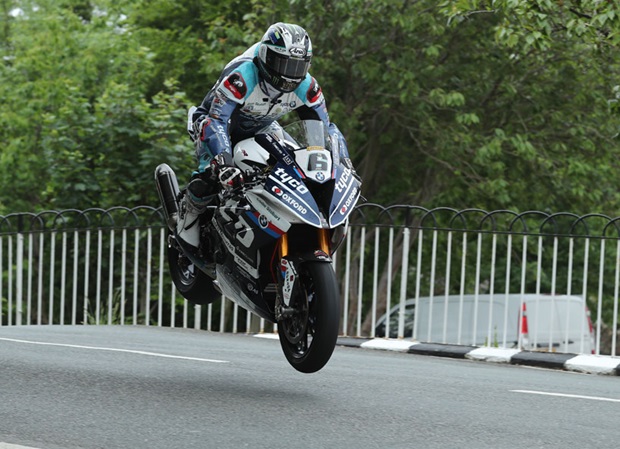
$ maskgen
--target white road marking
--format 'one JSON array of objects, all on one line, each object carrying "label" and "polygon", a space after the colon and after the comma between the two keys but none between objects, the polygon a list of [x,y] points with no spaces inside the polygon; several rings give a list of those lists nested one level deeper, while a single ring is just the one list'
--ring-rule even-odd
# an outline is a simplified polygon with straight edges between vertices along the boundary
[{"label": "white road marking", "polygon": [[561,397],[582,399],[586,399],[593,400],[611,402],[616,402],[620,403],[620,399],[607,398],[603,397],[588,396],[568,394],[547,392],[540,391],[520,390],[509,390],[512,392],[528,394],[543,395]]},{"label": "white road marking", "polygon": [[35,448],[29,447],[0,442],[0,449],[37,449]]},{"label": "white road marking", "polygon": [[[125,349],[101,347],[66,344],[44,342],[23,340],[6,338],[0,338],[0,340],[5,341],[28,344],[50,346],[66,347],[71,348],[94,350],[127,353],[151,356],[165,358],[179,359],[215,363],[229,363],[228,361],[182,356],[158,353]],[[0,449],[3,449],[1,445]]]}]

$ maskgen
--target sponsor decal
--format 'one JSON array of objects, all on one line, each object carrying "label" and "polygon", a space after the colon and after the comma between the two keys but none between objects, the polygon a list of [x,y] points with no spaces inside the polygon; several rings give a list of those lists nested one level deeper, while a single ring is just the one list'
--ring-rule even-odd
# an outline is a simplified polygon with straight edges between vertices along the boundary
[{"label": "sponsor decal", "polygon": [[286,203],[290,205],[294,209],[302,214],[306,214],[308,212],[307,209],[294,198],[287,194],[278,187],[274,186],[271,190]]},{"label": "sponsor decal", "polygon": [[274,238],[279,238],[284,232],[269,221],[268,217],[258,213],[259,212],[248,212],[248,217],[265,232],[265,233]]},{"label": "sponsor decal", "polygon": [[262,215],[259,215],[258,220],[259,226],[264,229],[268,227],[269,223],[269,222],[268,218],[264,215],[260,214]]},{"label": "sponsor decal", "polygon": [[222,125],[221,124],[217,124],[217,126],[211,128],[215,128],[215,133],[223,144],[224,146],[228,147],[230,146],[228,136],[226,131]]},{"label": "sponsor decal", "polygon": [[340,211],[341,215],[344,215],[351,206],[357,195],[358,189],[354,188],[352,192],[341,209]]},{"label": "sponsor decal", "polygon": [[308,192],[307,187],[300,181],[294,178],[286,172],[286,170],[280,167],[273,173],[277,178],[278,180],[287,185],[301,194],[304,194]]},{"label": "sponsor decal", "polygon": [[271,146],[277,158],[282,160],[286,165],[293,165],[293,160],[287,152],[283,150],[282,146],[272,138],[272,136],[264,134],[258,134],[256,137],[256,142],[260,145],[264,147]]},{"label": "sponsor decal", "polygon": [[338,180],[335,187],[338,192],[341,193],[348,187],[350,177],[352,172],[349,168],[345,168],[342,174]]},{"label": "sponsor decal", "polygon": [[291,298],[297,273],[294,266],[292,262],[286,263],[286,269],[283,262],[282,269],[284,269],[284,281],[282,290],[283,296],[283,302],[287,307],[290,303]]},{"label": "sponsor decal", "polygon": [[273,209],[270,205],[266,203],[263,199],[257,196],[253,197],[260,205],[262,207],[270,214],[272,215],[272,221],[280,222],[282,219]]},{"label": "sponsor decal", "polygon": [[322,90],[321,88],[314,78],[312,78],[311,84],[307,92],[307,99],[310,103],[314,103],[319,101],[321,98],[322,94]]},{"label": "sponsor decal", "polygon": [[237,256],[241,253],[237,253],[235,258],[235,262],[240,269],[242,269],[238,272],[243,273],[244,277],[246,272],[249,276],[252,276],[258,278],[258,273],[257,269],[243,259]]},{"label": "sponsor decal", "polygon": [[235,253],[235,248],[229,240],[217,220],[214,221],[214,226],[216,230],[220,236],[227,249],[230,253],[234,255]]},{"label": "sponsor decal", "polygon": [[247,290],[257,295],[259,294],[259,292],[257,288],[251,283],[248,283],[247,286]]},{"label": "sponsor decal", "polygon": [[285,193],[281,194],[281,199],[288,204],[294,209],[300,213],[302,214],[306,214],[307,213],[307,209],[294,198],[290,196]]},{"label": "sponsor decal", "polygon": [[225,102],[225,100],[221,93],[218,91],[215,96],[211,104],[211,106],[209,111],[209,115],[214,118],[219,118],[221,114],[222,108]]},{"label": "sponsor decal", "polygon": [[245,113],[256,116],[258,115],[263,116],[269,111],[269,104],[262,102],[254,102],[251,104],[247,104],[243,106],[242,111]]},{"label": "sponsor decal", "polygon": [[305,48],[299,47],[293,47],[289,49],[290,54],[295,57],[299,58],[303,58],[306,54],[306,52]]},{"label": "sponsor decal", "polygon": [[282,38],[278,31],[272,31],[268,36],[272,43],[277,45]]},{"label": "sponsor decal", "polygon": [[239,99],[243,99],[247,92],[247,88],[242,76],[237,72],[233,72],[229,77],[225,79],[224,83],[224,87],[228,90],[233,94],[235,98]]}]

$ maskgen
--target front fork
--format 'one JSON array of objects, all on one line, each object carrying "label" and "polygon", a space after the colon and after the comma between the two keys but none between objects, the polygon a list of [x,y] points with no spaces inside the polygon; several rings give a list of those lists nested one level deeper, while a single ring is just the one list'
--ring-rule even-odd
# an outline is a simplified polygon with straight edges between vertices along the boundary
[{"label": "front fork", "polygon": [[[330,246],[329,231],[326,229],[320,228],[322,229],[317,229],[317,233],[319,248],[321,250],[328,255],[330,254]],[[279,242],[279,254],[280,260],[289,255],[289,251],[288,234],[285,233],[280,237]]]},{"label": "front fork", "polygon": [[[289,258],[289,249],[288,234],[284,233],[279,239],[278,248],[279,253],[281,282],[278,282],[279,288],[279,293],[276,302],[276,318],[278,321],[289,317],[297,312],[297,308],[289,306],[297,288],[299,288],[297,267],[299,262],[305,260],[305,258],[294,261]],[[317,235],[319,250],[314,252],[313,257],[317,258],[329,259],[330,247],[329,231],[326,229],[317,229]],[[316,254],[320,252],[324,254]]]}]

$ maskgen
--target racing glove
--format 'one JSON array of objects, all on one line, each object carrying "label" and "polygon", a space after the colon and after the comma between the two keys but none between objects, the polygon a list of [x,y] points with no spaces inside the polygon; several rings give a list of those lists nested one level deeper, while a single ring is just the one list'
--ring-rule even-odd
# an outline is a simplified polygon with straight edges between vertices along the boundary
[{"label": "racing glove", "polygon": [[233,165],[232,156],[228,153],[220,153],[212,160],[211,164],[213,172],[222,186],[226,190],[235,190],[241,188],[244,184],[244,180],[242,171]]},{"label": "racing glove", "polygon": [[244,179],[241,170],[235,167],[231,166],[222,166],[217,170],[218,176],[219,181],[223,188],[227,190],[235,190],[242,187],[244,183]]}]

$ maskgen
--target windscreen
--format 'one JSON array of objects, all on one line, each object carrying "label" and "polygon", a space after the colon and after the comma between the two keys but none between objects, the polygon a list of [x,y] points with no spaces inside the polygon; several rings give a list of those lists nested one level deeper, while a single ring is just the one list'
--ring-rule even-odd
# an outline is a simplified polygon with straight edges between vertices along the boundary
[{"label": "windscreen", "polygon": [[295,143],[298,148],[321,147],[327,149],[333,154],[331,140],[327,128],[323,122],[318,120],[305,120],[294,122],[284,127],[284,133],[285,139]]}]

